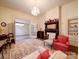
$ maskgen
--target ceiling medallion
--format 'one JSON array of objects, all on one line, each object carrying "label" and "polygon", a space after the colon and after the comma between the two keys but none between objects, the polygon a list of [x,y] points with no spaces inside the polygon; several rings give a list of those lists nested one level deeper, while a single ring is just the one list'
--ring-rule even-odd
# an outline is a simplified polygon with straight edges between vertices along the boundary
[{"label": "ceiling medallion", "polygon": [[31,9],[31,14],[34,16],[38,16],[40,13],[39,8],[35,6],[34,6],[32,10]]}]

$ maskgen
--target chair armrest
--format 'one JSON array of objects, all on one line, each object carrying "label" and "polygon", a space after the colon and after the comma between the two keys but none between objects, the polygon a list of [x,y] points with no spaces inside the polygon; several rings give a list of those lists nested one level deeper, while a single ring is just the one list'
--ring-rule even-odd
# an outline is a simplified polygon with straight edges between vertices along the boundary
[{"label": "chair armrest", "polygon": [[53,53],[53,55],[52,53],[48,59],[54,59],[52,58],[56,55],[57,51]]},{"label": "chair armrest", "polygon": [[60,59],[58,58],[63,59],[67,59],[67,55],[64,53],[60,51],[57,51],[53,53],[48,59]]},{"label": "chair armrest", "polygon": [[53,58],[55,54],[51,54],[49,58],[47,59],[52,59]]}]

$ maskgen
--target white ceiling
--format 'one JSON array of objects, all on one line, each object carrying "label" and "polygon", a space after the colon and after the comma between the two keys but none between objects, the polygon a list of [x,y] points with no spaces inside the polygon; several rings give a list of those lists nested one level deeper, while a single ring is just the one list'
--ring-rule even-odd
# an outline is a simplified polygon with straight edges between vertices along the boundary
[{"label": "white ceiling", "polygon": [[[38,5],[37,6],[40,10],[40,11],[41,14],[39,15],[43,14],[50,9],[63,4],[68,3],[74,0],[0,0],[0,5],[8,7],[14,9],[19,10],[23,12],[27,13],[31,15],[31,10],[34,5]],[[37,1],[37,2],[36,3],[36,1]]]}]

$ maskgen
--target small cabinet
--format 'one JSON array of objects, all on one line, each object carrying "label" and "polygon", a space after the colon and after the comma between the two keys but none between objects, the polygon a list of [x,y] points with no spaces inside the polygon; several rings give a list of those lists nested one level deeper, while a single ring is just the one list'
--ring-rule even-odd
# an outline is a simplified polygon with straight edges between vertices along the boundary
[{"label": "small cabinet", "polygon": [[37,34],[37,38],[42,39],[44,39],[44,31],[38,31]]}]

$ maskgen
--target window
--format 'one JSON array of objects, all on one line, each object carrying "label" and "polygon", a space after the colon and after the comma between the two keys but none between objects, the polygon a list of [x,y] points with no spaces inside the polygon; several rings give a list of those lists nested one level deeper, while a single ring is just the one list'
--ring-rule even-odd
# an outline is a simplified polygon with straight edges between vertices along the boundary
[{"label": "window", "polygon": [[25,35],[29,36],[29,24],[26,23],[16,22],[16,36]]},{"label": "window", "polygon": [[31,34],[32,36],[36,36],[37,34],[37,25],[35,25],[31,24]]},{"label": "window", "polygon": [[15,29],[16,39],[25,39],[35,37],[37,36],[37,25],[34,23],[33,25],[32,22],[29,21],[29,20],[17,19],[15,21]]}]

